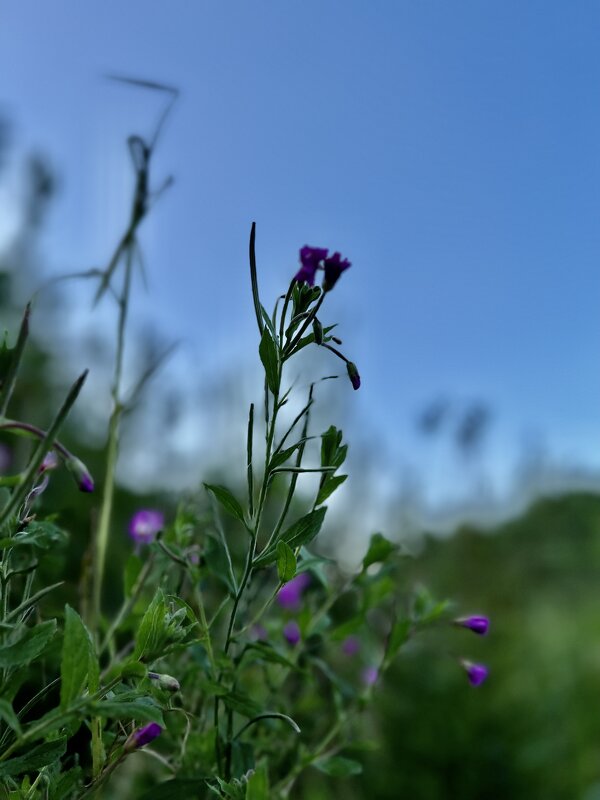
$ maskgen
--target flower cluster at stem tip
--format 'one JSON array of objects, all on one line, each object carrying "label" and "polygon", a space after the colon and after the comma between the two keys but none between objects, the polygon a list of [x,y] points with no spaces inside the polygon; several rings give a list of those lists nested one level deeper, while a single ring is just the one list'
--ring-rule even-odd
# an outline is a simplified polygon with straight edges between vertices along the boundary
[{"label": "flower cluster at stem tip", "polygon": [[340,252],[334,252],[332,256],[328,256],[328,249],[313,247],[306,245],[300,251],[300,258],[301,266],[294,279],[298,282],[305,282],[310,286],[314,286],[317,270],[324,270],[323,291],[327,292],[333,289],[342,273],[352,265],[347,259],[342,259]]}]

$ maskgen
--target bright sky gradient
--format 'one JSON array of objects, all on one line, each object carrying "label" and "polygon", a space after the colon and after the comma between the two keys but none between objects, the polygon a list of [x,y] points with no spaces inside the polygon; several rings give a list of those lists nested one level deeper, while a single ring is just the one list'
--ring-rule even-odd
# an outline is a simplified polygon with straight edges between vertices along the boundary
[{"label": "bright sky gradient", "polygon": [[0,0],[0,112],[13,121],[14,155],[36,148],[48,154],[63,183],[49,222],[45,253],[53,270],[86,268],[107,259],[128,212],[131,172],[123,142],[130,132],[150,133],[162,98],[102,80],[108,72],[147,78],[179,86],[182,96],[166,129],[155,164],[155,185],[171,172],[177,181],[143,228],[151,292],[139,299],[137,313],[153,320],[172,337],[190,340],[203,360],[246,358],[256,336],[247,275],[247,240],[251,220],[256,220],[261,287],[266,300],[284,289],[296,268],[298,248],[306,243],[338,249],[354,263],[333,292],[326,321],[339,320],[345,350],[359,365],[364,386],[346,399],[354,407],[350,429],[371,431],[382,440],[388,465],[417,464],[439,494],[459,492],[465,476],[443,449],[435,455],[415,433],[414,418],[423,404],[442,394],[459,406],[472,400],[489,401],[495,415],[486,450],[486,471],[501,486],[518,458],[525,440],[538,442],[559,462],[600,467],[600,3],[545,0],[426,0],[278,0],[190,2]]}]

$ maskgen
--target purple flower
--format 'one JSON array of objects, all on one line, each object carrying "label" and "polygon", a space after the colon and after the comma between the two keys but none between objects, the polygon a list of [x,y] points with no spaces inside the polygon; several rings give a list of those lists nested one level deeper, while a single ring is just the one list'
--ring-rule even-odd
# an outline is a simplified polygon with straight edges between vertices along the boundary
[{"label": "purple flower", "polygon": [[336,252],[330,257],[324,259],[324,264],[325,276],[322,287],[325,292],[330,291],[335,285],[343,271],[349,268],[352,264],[346,259],[342,260],[340,252]]},{"label": "purple flower", "polygon": [[164,514],[160,511],[152,509],[141,509],[135,513],[131,519],[129,526],[129,533],[136,543],[143,544],[153,542],[158,532],[162,530],[164,526]]},{"label": "purple flower", "polygon": [[479,635],[486,635],[489,628],[489,620],[487,617],[479,615],[474,615],[467,617],[461,618],[454,620],[454,624],[468,629]]},{"label": "purple flower", "polygon": [[361,383],[361,379],[356,366],[353,362],[347,360],[346,365],[349,377],[354,390],[359,390]]},{"label": "purple flower", "polygon": [[300,250],[300,257],[301,267],[293,279],[298,282],[305,282],[310,286],[314,286],[316,273],[320,266],[320,262],[327,257],[328,250],[323,248],[317,248],[306,245]]},{"label": "purple flower", "polygon": [[311,580],[310,576],[306,571],[298,575],[284,585],[277,594],[277,601],[283,608],[294,611],[299,609],[301,602],[301,596],[305,588],[310,584]]},{"label": "purple flower", "polygon": [[461,663],[467,674],[469,682],[473,686],[479,686],[485,681],[488,675],[488,669],[485,665],[473,663],[466,660],[462,660]]},{"label": "purple flower", "polygon": [[363,670],[362,675],[362,681],[365,686],[369,687],[374,685],[377,681],[379,676],[379,672],[377,668],[373,666],[368,666]]},{"label": "purple flower", "polygon": [[360,648],[360,640],[355,636],[348,636],[342,643],[341,648],[343,653],[347,656],[354,656],[359,652]]},{"label": "purple flower", "polygon": [[291,646],[295,646],[299,642],[301,638],[301,634],[300,629],[296,621],[291,620],[284,626],[283,633],[285,638]]},{"label": "purple flower", "polygon": [[144,726],[135,730],[129,737],[125,743],[124,747],[125,751],[132,751],[140,748],[150,743],[162,733],[162,728],[157,722],[152,722]]}]

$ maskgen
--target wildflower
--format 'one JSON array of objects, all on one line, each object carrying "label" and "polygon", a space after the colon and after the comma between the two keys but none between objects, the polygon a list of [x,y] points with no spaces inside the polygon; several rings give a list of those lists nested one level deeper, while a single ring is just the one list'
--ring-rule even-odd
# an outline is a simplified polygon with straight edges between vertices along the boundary
[{"label": "wildflower", "polygon": [[325,292],[330,291],[334,287],[343,271],[349,268],[352,264],[346,259],[342,259],[340,252],[336,252],[329,258],[324,257],[324,261],[323,263],[325,275],[322,287]]},{"label": "wildflower", "polygon": [[454,624],[468,629],[479,635],[486,635],[489,628],[489,620],[486,616],[474,615],[467,617],[461,618],[454,620]]},{"label": "wildflower", "polygon": [[468,679],[472,686],[479,686],[485,681],[488,675],[488,669],[485,665],[473,663],[462,659],[461,664],[467,673]]},{"label": "wildflower", "polygon": [[356,366],[352,361],[346,361],[346,365],[349,377],[352,384],[354,390],[359,390],[361,383],[361,379]]},{"label": "wildflower", "polygon": [[310,583],[310,576],[306,571],[298,575],[284,585],[279,591],[277,595],[277,602],[284,608],[290,610],[298,610],[300,606],[301,596],[303,591]]},{"label": "wildflower", "polygon": [[317,248],[306,245],[300,251],[301,268],[295,275],[294,280],[298,282],[305,282],[310,286],[314,286],[316,273],[320,266],[320,262],[327,257],[328,250],[323,248]]},{"label": "wildflower", "polygon": [[362,675],[362,681],[365,686],[369,687],[374,685],[377,681],[379,676],[379,672],[377,668],[373,666],[368,666],[363,670]]},{"label": "wildflower", "polygon": [[148,678],[155,680],[160,688],[172,692],[176,692],[180,690],[180,685],[177,679],[167,674],[161,674],[154,672],[148,672]]},{"label": "wildflower", "polygon": [[157,722],[152,722],[144,726],[135,730],[128,738],[125,743],[124,748],[125,752],[131,752],[144,746],[150,743],[162,733],[162,728]]},{"label": "wildflower", "polygon": [[153,542],[158,532],[162,530],[164,526],[164,514],[160,511],[152,509],[141,509],[135,513],[131,519],[129,526],[129,534],[136,543],[141,544],[145,544]]},{"label": "wildflower", "polygon": [[357,637],[353,636],[348,636],[342,643],[341,648],[344,655],[349,656],[354,656],[359,652],[360,648],[360,641]]},{"label": "wildflower", "polygon": [[301,638],[301,634],[300,629],[297,623],[292,620],[286,624],[283,630],[284,637],[290,645],[295,646],[299,642]]}]

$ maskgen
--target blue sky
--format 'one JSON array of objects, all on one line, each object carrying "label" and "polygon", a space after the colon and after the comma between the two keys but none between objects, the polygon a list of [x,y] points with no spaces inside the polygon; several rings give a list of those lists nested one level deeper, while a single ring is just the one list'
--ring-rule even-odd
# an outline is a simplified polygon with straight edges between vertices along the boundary
[{"label": "blue sky", "polygon": [[458,408],[474,400],[488,401],[495,415],[486,450],[486,471],[496,482],[506,481],[525,441],[534,441],[560,462],[600,466],[600,47],[600,5],[594,2],[511,1],[491,2],[308,0],[170,3],[58,0],[51,3],[0,1],[0,110],[13,122],[14,156],[35,148],[47,153],[61,177],[61,191],[49,221],[44,250],[51,271],[88,267],[106,260],[128,213],[131,172],[123,142],[130,132],[150,133],[160,98],[102,80],[107,72],[139,76],[179,86],[182,96],[166,129],[155,164],[156,183],[171,172],[177,180],[145,225],[143,239],[150,280],[150,293],[138,295],[136,315],[154,320],[167,335],[187,340],[207,371],[221,359],[233,364],[253,354],[254,323],[247,278],[247,239],[251,220],[257,220],[259,268],[265,300],[283,290],[296,268],[297,250],[306,243],[340,250],[354,263],[331,295],[326,321],[339,320],[346,352],[358,363],[364,383],[359,393],[348,393],[350,439],[367,431],[379,439],[390,469],[416,463],[440,494],[458,492],[468,477],[443,448],[424,447],[414,429],[414,416],[422,405],[443,394]]}]

